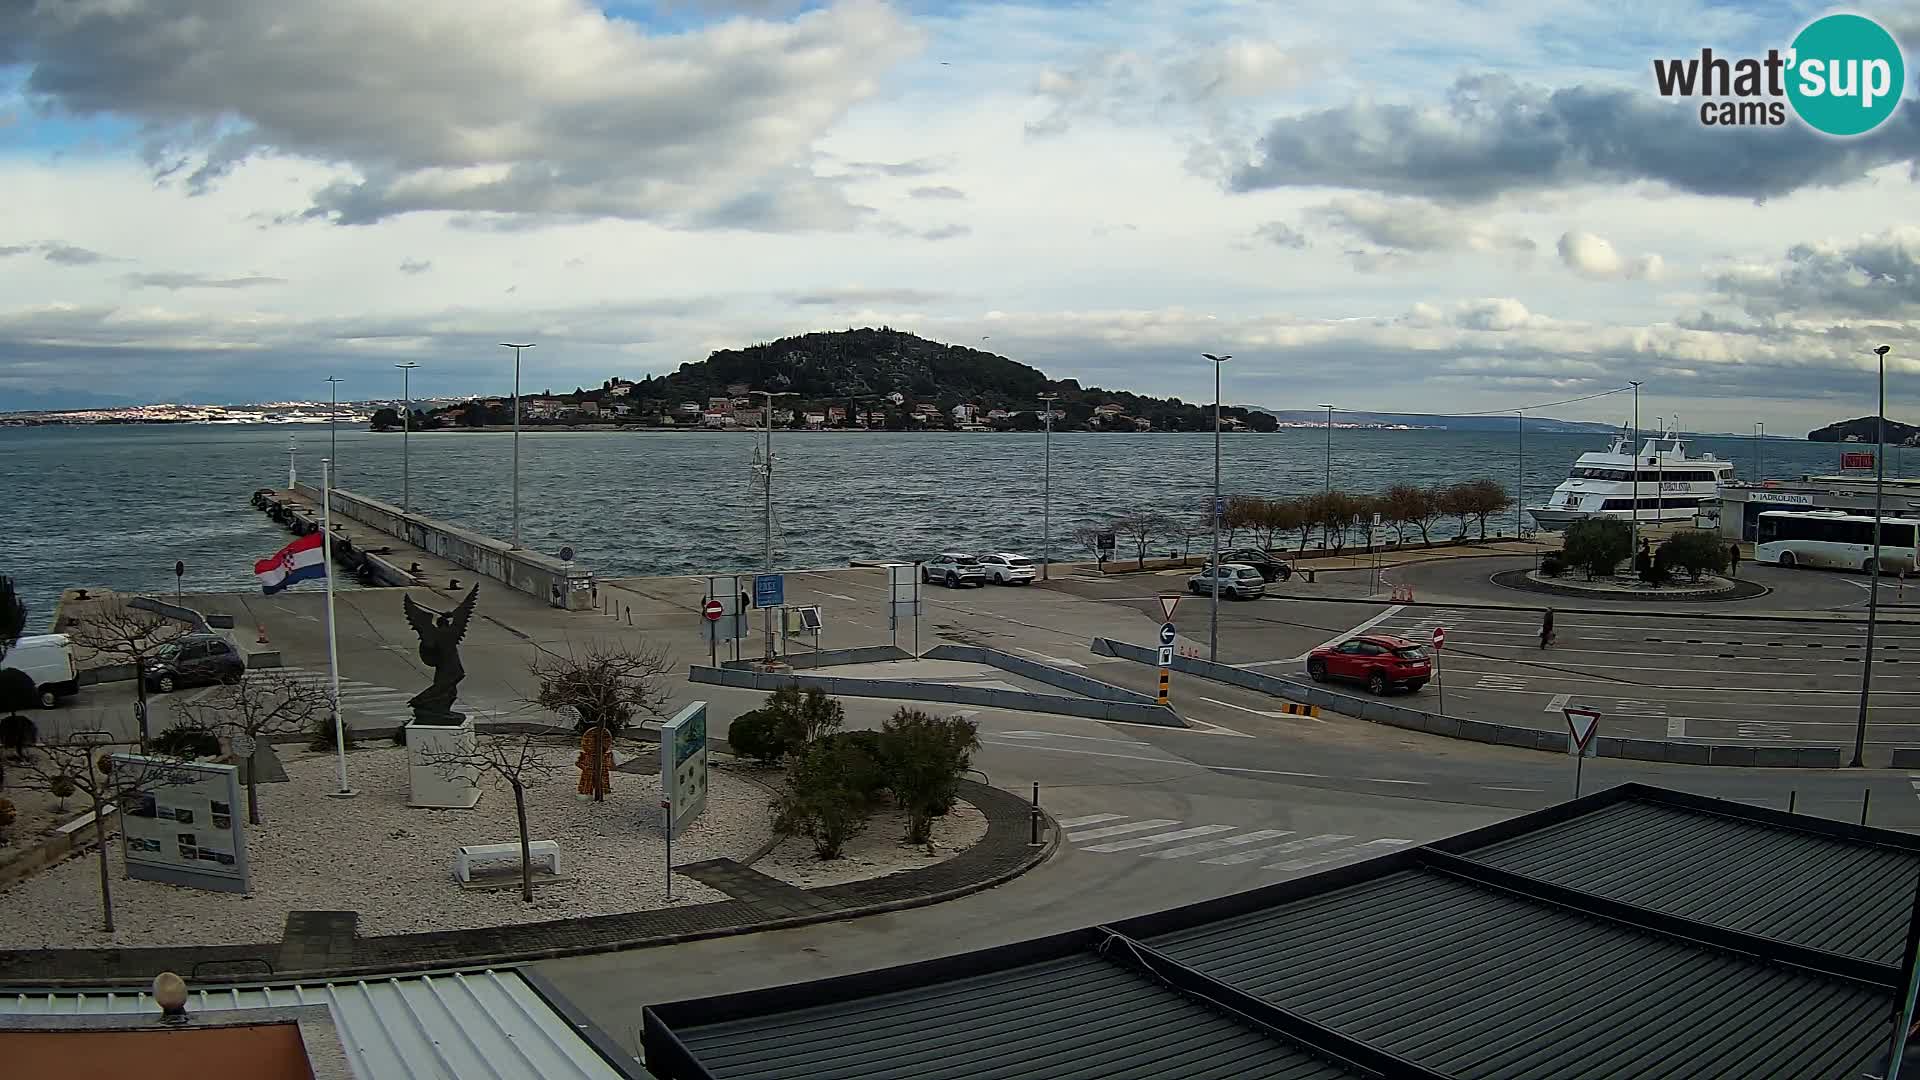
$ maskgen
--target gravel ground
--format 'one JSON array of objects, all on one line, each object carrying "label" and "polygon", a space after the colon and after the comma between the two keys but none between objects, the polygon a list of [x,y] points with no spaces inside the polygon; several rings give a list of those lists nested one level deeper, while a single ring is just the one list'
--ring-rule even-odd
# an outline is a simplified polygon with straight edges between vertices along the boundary
[{"label": "gravel ground", "polygon": [[[517,840],[511,792],[503,785],[483,783],[483,797],[473,810],[410,809],[405,748],[386,747],[351,752],[348,769],[361,797],[338,801],[324,796],[336,786],[333,755],[302,752],[284,758],[290,781],[260,787],[264,825],[247,828],[254,892],[243,896],[125,879],[117,842],[112,845],[117,934],[100,932],[96,854],[70,860],[7,890],[0,902],[0,941],[10,948],[248,943],[280,940],[289,910],[357,910],[362,935],[492,926],[665,907],[658,777],[616,773],[607,803],[578,802],[571,752],[555,776],[528,791],[530,834],[560,843],[562,871],[573,881],[535,888],[536,903],[521,903],[517,890],[466,892],[451,877],[456,846]],[[676,864],[723,856],[744,860],[770,838],[766,788],[716,764],[710,775],[708,806],[700,819],[673,847]],[[725,899],[722,895],[683,876],[674,881],[675,906]]]},{"label": "gravel ground", "polygon": [[58,826],[84,814],[88,805],[86,796],[77,793],[65,800],[65,810],[56,809],[60,801],[49,794],[24,786],[29,774],[25,767],[8,759],[5,764],[8,782],[0,796],[14,803],[17,822],[0,833],[0,863],[39,843],[56,831]]},{"label": "gravel ground", "polygon": [[972,804],[961,801],[946,816],[934,819],[929,846],[914,846],[903,843],[907,828],[905,813],[889,809],[876,813],[864,830],[847,842],[839,860],[819,860],[811,840],[803,837],[785,840],[753,867],[785,882],[806,888],[821,887],[868,879],[933,865],[951,858],[980,840],[987,833],[987,820]]}]

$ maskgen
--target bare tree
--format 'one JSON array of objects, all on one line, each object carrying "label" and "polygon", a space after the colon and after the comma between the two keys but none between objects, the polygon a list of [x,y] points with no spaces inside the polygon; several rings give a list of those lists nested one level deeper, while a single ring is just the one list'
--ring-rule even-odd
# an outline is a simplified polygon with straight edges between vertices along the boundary
[{"label": "bare tree", "polygon": [[1158,512],[1131,512],[1113,520],[1111,530],[1119,537],[1123,537],[1135,547],[1138,567],[1143,570],[1147,550],[1153,539],[1178,535],[1178,524],[1166,515]]},{"label": "bare tree", "polygon": [[136,691],[135,713],[140,749],[145,752],[149,736],[146,669],[147,663],[186,631],[185,627],[156,613],[133,607],[122,597],[110,597],[83,618],[81,625],[70,634],[73,643],[111,660],[132,665]]},{"label": "bare tree", "polygon": [[123,761],[110,765],[111,747],[68,731],[43,742],[29,757],[27,785],[62,799],[76,793],[84,798],[92,811],[94,835],[98,851],[101,906],[104,930],[110,934],[114,929],[106,811],[111,806],[124,813],[127,805],[160,789],[192,781],[193,777],[178,767],[180,762],[171,760],[143,763]]},{"label": "bare tree", "polygon": [[[581,651],[555,652],[541,649],[530,663],[530,671],[539,684],[539,691],[529,702],[555,712],[574,715],[574,732],[581,734],[595,727],[605,731],[605,746],[637,717],[648,716],[665,720],[664,706],[672,697],[666,681],[673,668],[669,650],[643,641],[639,645],[594,644]],[[595,769],[593,800],[599,803],[606,796]]]},{"label": "bare tree", "polygon": [[523,901],[533,903],[530,839],[525,794],[525,786],[552,778],[565,764],[560,745],[552,736],[529,733],[484,733],[477,736],[475,748],[470,751],[455,750],[421,753],[420,764],[437,768],[450,780],[471,781],[477,786],[479,777],[494,776],[505,782],[513,793],[521,854],[521,888]]},{"label": "bare tree", "polygon": [[224,733],[237,752],[247,757],[247,795],[249,824],[262,824],[257,796],[261,746],[277,735],[306,733],[317,716],[329,713],[329,696],[314,683],[302,681],[283,670],[268,668],[248,672],[239,682],[221,685],[196,700],[179,699],[173,708],[182,721]]}]

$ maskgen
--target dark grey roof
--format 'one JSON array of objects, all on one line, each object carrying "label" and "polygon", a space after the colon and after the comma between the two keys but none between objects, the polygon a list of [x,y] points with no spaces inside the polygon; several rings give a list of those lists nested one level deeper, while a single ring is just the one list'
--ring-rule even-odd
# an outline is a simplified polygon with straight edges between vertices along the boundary
[{"label": "dark grey roof", "polygon": [[1439,845],[1476,861],[1687,918],[1743,930],[1828,951],[1893,964],[1901,960],[1920,872],[1920,851],[1780,827],[1709,810],[1649,801],[1618,803],[1553,826],[1467,850],[1452,842]]},{"label": "dark grey roof", "polygon": [[919,965],[646,1010],[647,1068],[666,1080],[867,1078],[1366,1077],[1448,1080],[1692,1080],[1703,1077],[1859,1078],[1889,1041],[1920,869],[1920,838],[1627,784],[1454,838],[1265,888],[1107,926]]}]

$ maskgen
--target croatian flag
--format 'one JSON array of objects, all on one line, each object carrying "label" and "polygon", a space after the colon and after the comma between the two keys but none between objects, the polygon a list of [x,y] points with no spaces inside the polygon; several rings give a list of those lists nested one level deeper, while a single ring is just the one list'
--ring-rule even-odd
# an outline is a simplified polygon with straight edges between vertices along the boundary
[{"label": "croatian flag", "polygon": [[315,532],[295,540],[270,558],[256,562],[255,571],[262,583],[264,593],[271,595],[299,582],[323,577],[326,571],[321,533]]}]

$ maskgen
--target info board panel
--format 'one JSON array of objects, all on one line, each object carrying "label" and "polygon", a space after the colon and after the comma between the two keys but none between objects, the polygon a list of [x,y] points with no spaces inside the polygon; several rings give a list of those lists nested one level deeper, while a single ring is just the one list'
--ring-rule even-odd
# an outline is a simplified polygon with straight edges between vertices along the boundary
[{"label": "info board panel", "polygon": [[129,877],[206,890],[237,892],[251,892],[245,833],[245,808],[241,797],[237,766],[116,753],[110,757],[116,774],[114,785],[123,791],[120,810],[124,857]]}]

